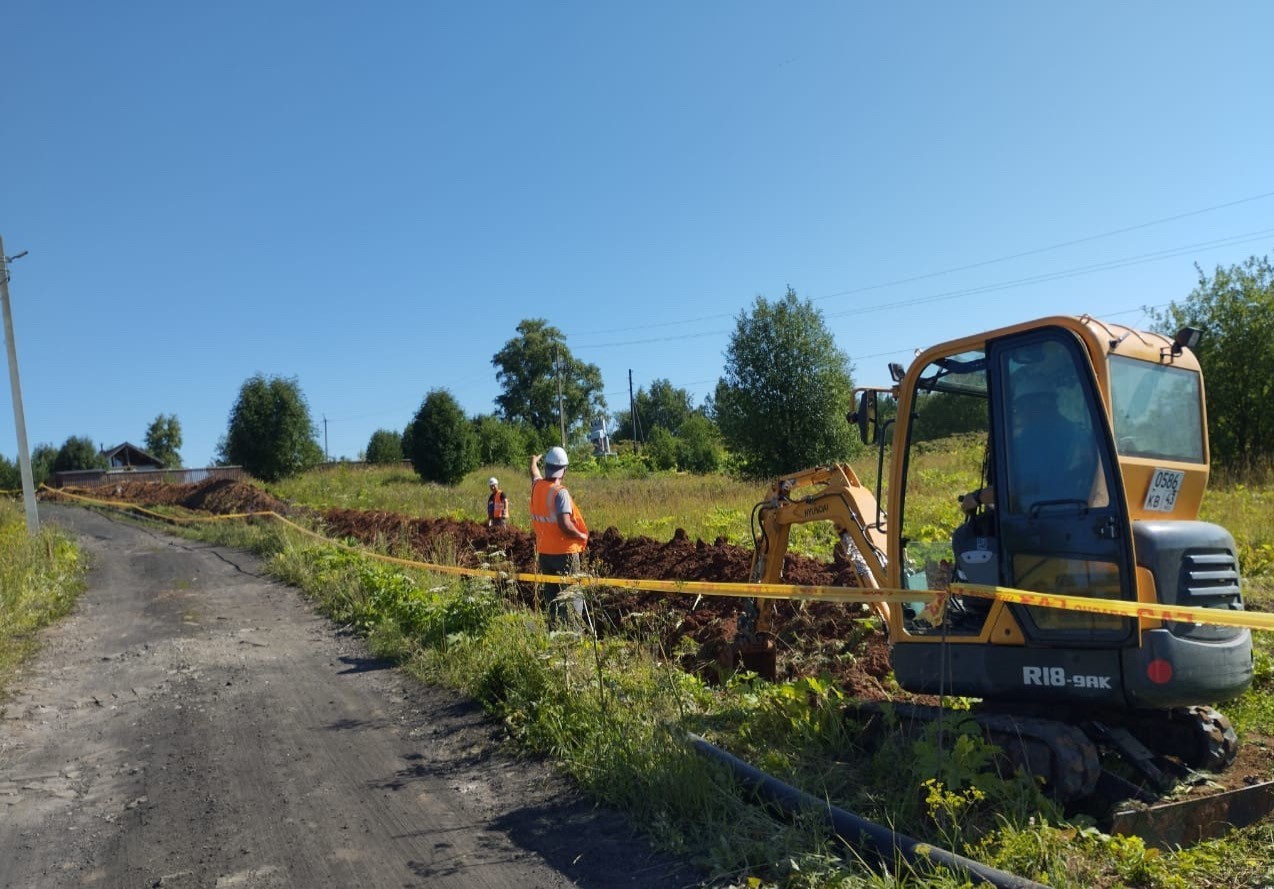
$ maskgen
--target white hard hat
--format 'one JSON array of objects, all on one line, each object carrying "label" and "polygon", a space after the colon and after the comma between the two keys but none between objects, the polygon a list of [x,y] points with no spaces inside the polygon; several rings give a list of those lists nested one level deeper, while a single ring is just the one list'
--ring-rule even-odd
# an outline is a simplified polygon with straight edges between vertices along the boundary
[{"label": "white hard hat", "polygon": [[488,481],[489,486],[498,486],[498,479],[495,477],[491,477]]},{"label": "white hard hat", "polygon": [[549,477],[560,477],[569,463],[568,455],[562,447],[554,446],[547,451],[544,458]]}]

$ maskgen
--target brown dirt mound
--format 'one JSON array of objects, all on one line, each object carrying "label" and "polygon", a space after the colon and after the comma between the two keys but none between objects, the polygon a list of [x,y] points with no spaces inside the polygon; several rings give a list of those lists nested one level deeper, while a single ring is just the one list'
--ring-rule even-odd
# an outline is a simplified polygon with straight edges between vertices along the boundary
[{"label": "brown dirt mound", "polygon": [[[221,515],[245,512],[273,511],[287,515],[291,510],[290,505],[254,486],[230,479],[211,479],[203,482],[184,484],[173,484],[151,481],[120,481],[112,484],[85,488],[68,486],[62,490],[68,493],[96,499],[119,500],[143,506],[177,506]],[[57,490],[44,495],[56,499]]]}]

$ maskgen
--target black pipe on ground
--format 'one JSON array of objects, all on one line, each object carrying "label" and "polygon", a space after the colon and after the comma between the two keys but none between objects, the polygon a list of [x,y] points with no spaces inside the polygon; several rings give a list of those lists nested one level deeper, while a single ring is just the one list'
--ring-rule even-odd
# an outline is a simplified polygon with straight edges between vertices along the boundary
[{"label": "black pipe on ground", "polygon": [[1048,889],[1042,884],[999,870],[898,833],[831,805],[759,770],[692,733],[687,734],[696,751],[708,758],[728,766],[743,786],[764,801],[791,815],[821,811],[837,837],[858,850],[876,856],[883,869],[893,870],[900,858],[917,868],[931,870],[939,866],[966,877],[976,883],[988,884],[999,889]]}]

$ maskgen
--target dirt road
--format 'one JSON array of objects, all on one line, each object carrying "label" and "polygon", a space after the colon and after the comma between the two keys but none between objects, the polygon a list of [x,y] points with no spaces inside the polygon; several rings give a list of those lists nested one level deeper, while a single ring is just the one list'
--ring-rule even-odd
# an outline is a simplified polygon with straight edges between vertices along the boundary
[{"label": "dirt road", "polygon": [[295,591],[266,579],[253,556],[175,538],[80,509],[43,505],[40,516],[77,532],[93,563],[88,589],[74,615],[48,633],[42,654],[15,684],[0,712],[0,887],[155,887],[237,889],[348,887],[633,887],[643,889],[697,885],[701,875],[649,850],[619,815],[591,807],[541,763],[519,761],[499,749],[499,733],[475,706],[444,691],[422,686],[370,658],[362,647],[312,611]]}]

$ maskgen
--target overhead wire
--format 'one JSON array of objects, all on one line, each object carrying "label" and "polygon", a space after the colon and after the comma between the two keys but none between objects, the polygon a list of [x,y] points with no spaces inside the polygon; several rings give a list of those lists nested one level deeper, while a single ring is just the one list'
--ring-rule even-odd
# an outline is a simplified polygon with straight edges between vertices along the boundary
[{"label": "overhead wire", "polygon": [[[885,282],[861,286],[810,298],[816,301],[892,287],[1032,256],[1176,221],[1273,197],[1274,191],[1267,191],[1239,199],[1162,217],[1144,222],[998,257]],[[725,317],[732,317],[734,313],[719,313],[702,317],[593,331],[574,332],[575,336],[588,336],[609,333],[649,329],[695,323]]]},{"label": "overhead wire", "polygon": [[[848,314],[922,304],[1067,278],[1173,258],[1193,251],[1254,242],[1274,233],[1273,227],[1148,253],[1011,280],[991,283],[903,300],[851,308],[825,313],[825,317],[841,317]],[[667,342],[721,335],[730,331],[719,329],[672,336],[594,344],[574,345],[576,351]],[[875,285],[851,291],[844,291],[841,295],[875,289]]]}]

